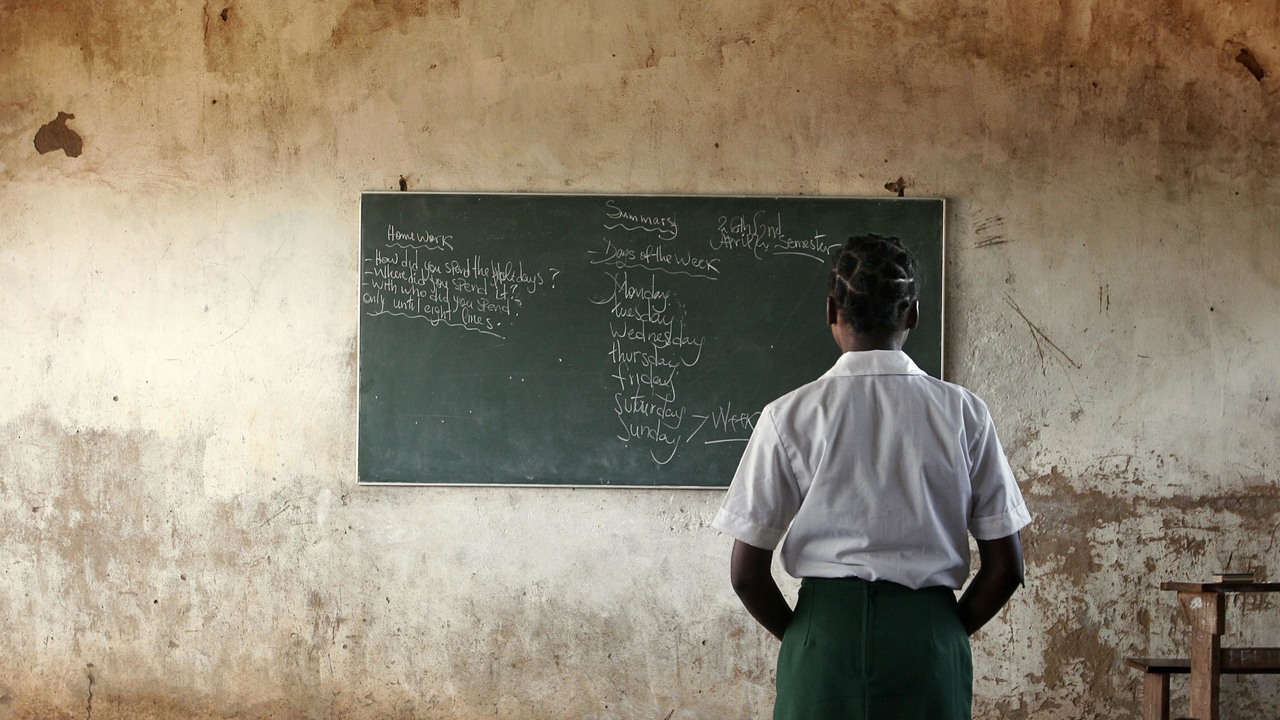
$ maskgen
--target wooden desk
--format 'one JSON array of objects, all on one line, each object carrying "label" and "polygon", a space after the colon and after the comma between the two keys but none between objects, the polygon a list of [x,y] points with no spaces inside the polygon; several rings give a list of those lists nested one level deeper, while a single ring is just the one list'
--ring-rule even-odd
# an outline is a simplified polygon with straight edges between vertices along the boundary
[{"label": "wooden desk", "polygon": [[1220,640],[1225,632],[1225,594],[1248,592],[1280,592],[1280,583],[1225,583],[1165,582],[1160,586],[1164,590],[1177,592],[1179,604],[1192,629],[1190,661],[1190,697],[1191,715],[1197,720],[1219,720],[1219,685],[1225,659],[1232,672],[1251,672],[1247,668],[1256,666],[1255,672],[1275,672],[1264,668],[1274,667],[1280,655],[1280,648],[1233,648],[1223,651]]}]

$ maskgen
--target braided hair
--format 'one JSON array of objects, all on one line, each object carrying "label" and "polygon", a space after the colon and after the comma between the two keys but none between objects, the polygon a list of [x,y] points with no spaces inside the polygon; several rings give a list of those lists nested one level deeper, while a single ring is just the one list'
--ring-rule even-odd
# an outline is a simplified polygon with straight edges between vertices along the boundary
[{"label": "braided hair", "polygon": [[899,238],[869,234],[850,238],[834,256],[828,280],[828,293],[834,300],[840,314],[858,333],[877,336],[891,334],[903,328],[907,314],[918,299],[919,287],[916,259]]}]

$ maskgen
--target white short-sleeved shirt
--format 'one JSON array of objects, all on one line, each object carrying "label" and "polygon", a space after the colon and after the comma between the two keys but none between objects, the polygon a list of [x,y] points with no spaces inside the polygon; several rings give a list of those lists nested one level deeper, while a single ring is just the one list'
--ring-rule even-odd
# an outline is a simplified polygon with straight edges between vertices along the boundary
[{"label": "white short-sleeved shirt", "polygon": [[780,557],[785,570],[794,577],[858,577],[868,580],[889,580],[909,587],[946,586],[958,590],[967,579],[970,567],[968,533],[983,541],[1012,535],[1031,521],[984,402],[967,389],[928,376],[900,351],[846,352],[826,375],[770,403],[761,414],[713,527],[751,545],[772,551],[786,534]]}]

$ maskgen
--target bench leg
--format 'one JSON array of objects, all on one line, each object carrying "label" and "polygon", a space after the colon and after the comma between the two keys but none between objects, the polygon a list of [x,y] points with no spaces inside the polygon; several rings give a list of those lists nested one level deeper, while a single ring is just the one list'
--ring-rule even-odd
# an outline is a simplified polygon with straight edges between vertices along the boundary
[{"label": "bench leg", "polygon": [[1219,705],[1221,659],[1221,637],[1225,631],[1225,605],[1218,592],[1179,592],[1178,597],[1184,613],[1192,627],[1190,682],[1190,698],[1191,714],[1200,720],[1220,720]]},{"label": "bench leg", "polygon": [[1170,678],[1168,674],[1152,673],[1144,673],[1143,706],[1142,716],[1143,720],[1170,720]]}]

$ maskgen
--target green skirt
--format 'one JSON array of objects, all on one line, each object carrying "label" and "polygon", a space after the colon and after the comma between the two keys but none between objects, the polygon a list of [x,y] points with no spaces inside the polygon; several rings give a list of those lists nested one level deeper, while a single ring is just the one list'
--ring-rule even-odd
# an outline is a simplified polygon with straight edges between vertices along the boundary
[{"label": "green skirt", "polygon": [[934,587],[914,590],[892,582],[804,578],[795,612],[786,631],[778,659],[775,720],[971,720],[972,670],[969,640],[958,617],[954,592],[945,587]]}]

